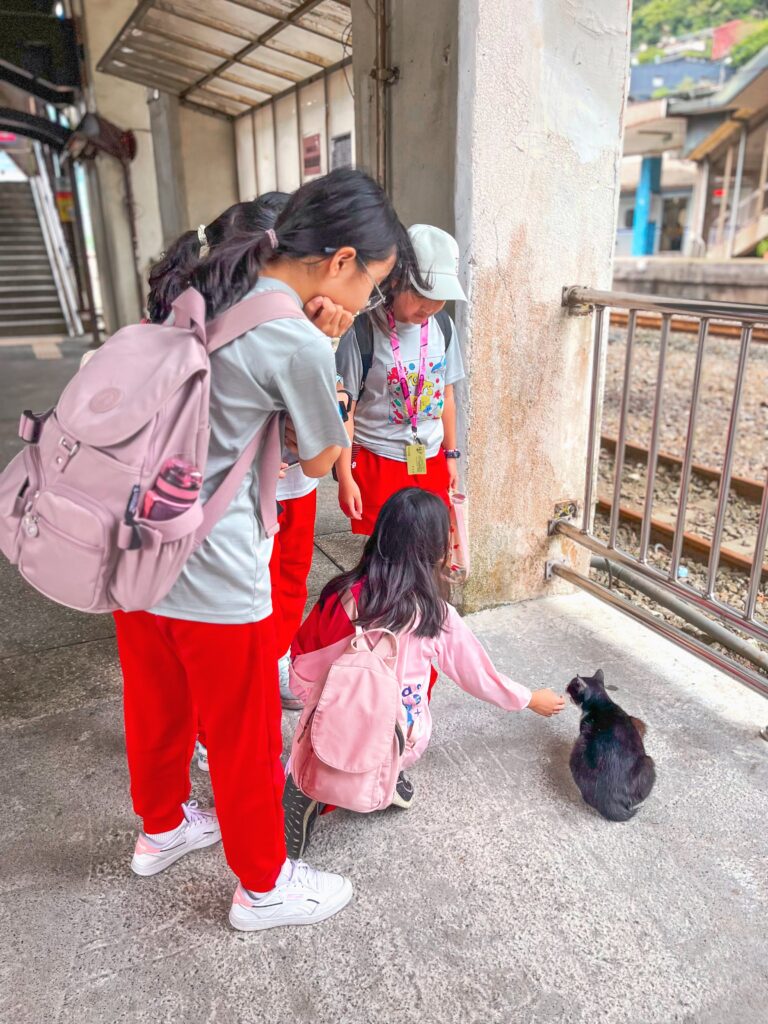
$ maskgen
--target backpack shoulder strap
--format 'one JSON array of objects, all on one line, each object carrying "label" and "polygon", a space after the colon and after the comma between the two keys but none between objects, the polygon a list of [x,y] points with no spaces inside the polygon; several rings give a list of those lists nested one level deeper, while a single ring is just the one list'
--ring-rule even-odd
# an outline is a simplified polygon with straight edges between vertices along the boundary
[{"label": "backpack shoulder strap", "polygon": [[373,357],[374,338],[373,325],[370,318],[366,313],[357,317],[354,322],[353,329],[360,353],[362,364],[361,393],[364,387],[366,378],[371,368]]},{"label": "backpack shoulder strap", "polygon": [[446,353],[451,344],[453,336],[453,325],[451,317],[445,309],[436,314],[435,318],[437,323],[440,328],[444,338]]},{"label": "backpack shoulder strap", "polygon": [[[282,454],[280,414],[274,413],[245,447],[218,487],[205,504],[203,510],[203,521],[196,533],[196,547],[202,543],[228,508],[242,482],[259,453],[259,493],[260,517],[267,536],[271,537],[278,533],[276,492]],[[228,344],[248,331],[275,319],[306,319],[304,312],[296,304],[295,300],[285,293],[276,290],[258,294],[237,303],[209,323],[206,330],[206,348],[209,355]]]},{"label": "backpack shoulder strap", "polygon": [[341,606],[353,624],[357,620],[357,604],[350,588],[341,595],[339,599]]},{"label": "backpack shoulder strap", "polygon": [[276,291],[263,292],[240,301],[208,323],[206,333],[207,338],[206,347],[209,355],[228,344],[236,338],[270,321],[278,319],[306,319],[304,312],[287,293]]},{"label": "backpack shoulder strap", "polygon": [[280,414],[273,413],[245,447],[218,487],[203,506],[203,521],[196,532],[195,548],[202,543],[230,505],[249,469],[261,450],[259,465],[259,494],[260,516],[267,536],[272,537],[278,532],[276,491],[280,468],[282,452]]}]

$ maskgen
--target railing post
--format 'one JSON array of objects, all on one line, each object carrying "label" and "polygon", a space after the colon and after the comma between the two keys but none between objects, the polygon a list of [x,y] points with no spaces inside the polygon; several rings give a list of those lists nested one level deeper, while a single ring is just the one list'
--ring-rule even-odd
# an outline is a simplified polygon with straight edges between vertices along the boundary
[{"label": "railing post", "polygon": [[713,597],[719,563],[724,523],[728,501],[743,388],[753,327],[743,324],[739,357],[728,428],[715,523],[713,532],[707,578],[707,597]]},{"label": "railing post", "polygon": [[648,549],[650,540],[655,481],[660,443],[660,434],[664,380],[671,318],[669,314],[663,314],[660,338],[659,356],[651,435],[648,455],[646,479],[646,492],[641,530],[639,558],[643,562],[647,561]]},{"label": "railing post", "polygon": [[582,529],[585,534],[592,531],[595,501],[594,495],[600,446],[599,420],[600,416],[600,389],[603,359],[604,341],[609,319],[606,315],[606,307],[598,306],[595,314],[590,403],[588,430],[587,457]]},{"label": "railing post", "polygon": [[691,402],[681,476],[677,515],[671,556],[670,577],[673,581],[677,579],[684,538],[688,496],[690,485],[694,442],[704,357],[708,327],[708,320],[702,319],[700,326],[696,356]]},{"label": "railing post", "polygon": [[610,537],[609,541],[611,548],[615,548],[617,544],[621,498],[621,489],[625,451],[633,352],[637,310],[630,309],[628,318],[623,388],[620,410],[620,416],[615,454],[613,501],[610,520]]}]

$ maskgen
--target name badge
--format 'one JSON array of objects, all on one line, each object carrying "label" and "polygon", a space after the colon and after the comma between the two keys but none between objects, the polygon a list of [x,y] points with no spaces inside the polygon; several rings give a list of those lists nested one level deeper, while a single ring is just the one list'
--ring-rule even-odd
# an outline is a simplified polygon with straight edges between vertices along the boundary
[{"label": "name badge", "polygon": [[406,452],[407,470],[410,475],[425,475],[427,471],[426,446],[420,443],[411,443],[406,446]]}]

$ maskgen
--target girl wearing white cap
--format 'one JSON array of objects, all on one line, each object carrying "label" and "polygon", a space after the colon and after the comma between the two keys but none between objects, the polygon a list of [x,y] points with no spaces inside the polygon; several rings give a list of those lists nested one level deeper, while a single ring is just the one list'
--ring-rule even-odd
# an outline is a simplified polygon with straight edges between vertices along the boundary
[{"label": "girl wearing white cap", "polygon": [[416,486],[438,495],[447,505],[457,484],[458,462],[454,384],[465,376],[454,323],[443,308],[448,300],[467,301],[459,279],[459,248],[453,236],[430,225],[413,225],[408,232],[413,254],[413,269],[407,272],[373,314],[357,318],[354,329],[345,334],[337,352],[337,369],[350,396],[349,430],[354,442],[353,453],[345,449],[336,465],[340,507],[351,520],[353,533],[371,535],[382,504],[400,488]]}]

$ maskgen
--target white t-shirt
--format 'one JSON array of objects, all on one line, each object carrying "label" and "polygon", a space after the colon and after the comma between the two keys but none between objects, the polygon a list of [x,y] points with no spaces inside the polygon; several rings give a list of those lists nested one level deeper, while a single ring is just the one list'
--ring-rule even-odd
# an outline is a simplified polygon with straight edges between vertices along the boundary
[{"label": "white t-shirt", "polygon": [[319,483],[319,479],[307,477],[303,472],[299,463],[293,463],[287,471],[285,477],[280,479],[277,486],[277,500],[281,502],[304,497],[316,489]]},{"label": "white t-shirt", "polygon": [[[215,352],[211,357],[210,442],[203,492],[204,499],[215,489],[250,439],[273,411],[287,411],[296,429],[300,458],[310,460],[332,445],[348,447],[349,442],[338,408],[333,354],[328,338],[307,320],[279,319],[265,323]],[[229,508],[200,547],[191,556],[167,597],[151,610],[155,614],[187,620],[233,624],[259,621],[272,613],[269,568],[273,540],[267,538],[259,517],[259,479],[252,470],[245,478]],[[286,292],[301,306],[299,296],[285,283],[263,275],[249,295],[275,290]]]},{"label": "white t-shirt", "polygon": [[[377,455],[406,462],[406,445],[410,444],[412,436],[411,422],[406,409],[392,351],[389,334],[374,325],[372,363],[361,395],[363,368],[360,350],[353,329],[343,337],[336,354],[337,370],[343,379],[345,388],[358,403],[354,415],[354,441]],[[418,437],[427,449],[427,457],[433,457],[440,449],[444,434],[442,419],[446,386],[451,385],[465,376],[455,325],[451,322],[452,338],[447,348],[440,326],[434,316],[428,320],[428,355],[424,387],[418,403]],[[396,323],[402,359],[413,398],[419,375],[421,325]]]}]

